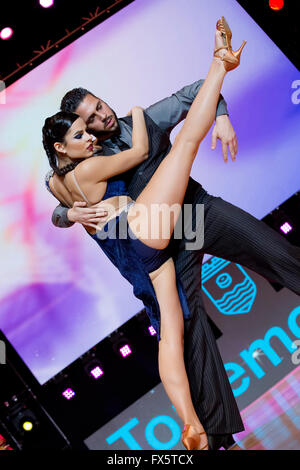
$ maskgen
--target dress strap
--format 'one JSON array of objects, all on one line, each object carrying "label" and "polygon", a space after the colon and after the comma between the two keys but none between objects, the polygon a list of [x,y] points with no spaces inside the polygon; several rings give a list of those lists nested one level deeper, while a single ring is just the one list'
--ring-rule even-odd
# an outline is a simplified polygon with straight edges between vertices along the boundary
[{"label": "dress strap", "polygon": [[76,179],[75,174],[75,170],[73,170],[73,179],[76,186],[78,190],[87,203],[89,203],[89,201],[88,200],[79,186],[79,185]]}]

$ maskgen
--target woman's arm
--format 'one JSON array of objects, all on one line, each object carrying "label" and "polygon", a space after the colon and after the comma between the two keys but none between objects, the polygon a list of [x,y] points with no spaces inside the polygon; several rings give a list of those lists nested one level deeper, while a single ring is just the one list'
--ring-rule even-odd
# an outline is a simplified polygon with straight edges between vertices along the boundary
[{"label": "woman's arm", "polygon": [[148,136],[145,122],[143,109],[139,107],[134,107],[131,112],[132,114],[133,127],[132,136],[132,148],[111,156],[107,157],[98,156],[89,158],[82,162],[75,168],[76,176],[78,179],[80,184],[86,185],[98,183],[106,180],[116,175],[121,174],[140,164],[147,159],[149,149]]}]

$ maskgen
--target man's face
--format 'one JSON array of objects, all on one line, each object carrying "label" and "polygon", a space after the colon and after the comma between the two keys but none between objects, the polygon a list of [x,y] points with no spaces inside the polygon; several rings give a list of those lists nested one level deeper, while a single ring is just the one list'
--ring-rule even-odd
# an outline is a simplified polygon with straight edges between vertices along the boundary
[{"label": "man's face", "polygon": [[120,129],[116,114],[106,103],[99,98],[97,98],[90,94],[88,94],[76,109],[76,113],[84,120],[87,126],[87,130],[101,140],[103,140],[113,135],[118,133]]}]

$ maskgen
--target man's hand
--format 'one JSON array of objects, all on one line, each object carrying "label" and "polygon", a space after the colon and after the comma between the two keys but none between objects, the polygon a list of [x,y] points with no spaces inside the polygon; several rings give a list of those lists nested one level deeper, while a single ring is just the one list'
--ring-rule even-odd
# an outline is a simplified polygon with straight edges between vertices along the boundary
[{"label": "man's hand", "polygon": [[67,215],[68,219],[72,222],[77,222],[87,226],[95,227],[100,222],[104,222],[108,215],[108,211],[103,207],[101,207],[101,202],[92,206],[88,207],[84,207],[88,203],[84,202],[77,202],[75,201],[72,208],[68,210]]},{"label": "man's hand", "polygon": [[228,144],[232,160],[235,161],[237,152],[237,140],[235,132],[229,119],[228,115],[221,115],[216,117],[216,123],[213,129],[212,136],[212,144],[211,148],[215,150],[218,137],[221,140],[223,156],[225,162],[228,163],[227,148]]}]

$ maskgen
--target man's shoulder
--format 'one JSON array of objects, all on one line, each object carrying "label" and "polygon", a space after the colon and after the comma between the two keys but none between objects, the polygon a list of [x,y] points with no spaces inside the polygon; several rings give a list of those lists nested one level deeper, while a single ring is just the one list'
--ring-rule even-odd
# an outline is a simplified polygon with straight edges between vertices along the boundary
[{"label": "man's shoulder", "polygon": [[[117,120],[121,122],[121,127],[123,123],[127,124],[132,124],[132,116],[124,116],[120,118]],[[146,108],[144,111],[145,119],[147,120],[151,120],[149,121],[154,122],[147,112]]]},{"label": "man's shoulder", "polygon": [[[149,130],[149,128],[155,129],[157,132],[164,133],[166,132],[158,126],[158,125],[151,117],[147,112],[147,110],[144,110],[144,115],[146,124]],[[122,132],[122,126],[125,131],[129,129],[131,130],[132,128],[132,116],[126,116],[118,119],[120,122],[121,134]]]},{"label": "man's shoulder", "polygon": [[120,118],[118,118],[119,124],[121,124],[121,127],[123,123],[130,124],[132,123],[132,116],[124,116]]}]

